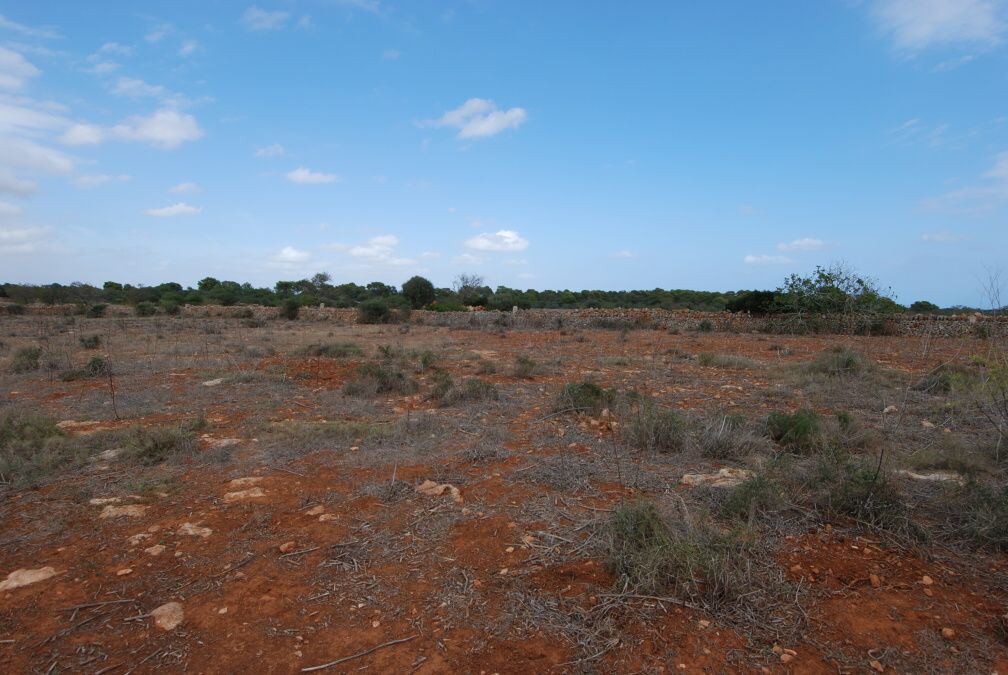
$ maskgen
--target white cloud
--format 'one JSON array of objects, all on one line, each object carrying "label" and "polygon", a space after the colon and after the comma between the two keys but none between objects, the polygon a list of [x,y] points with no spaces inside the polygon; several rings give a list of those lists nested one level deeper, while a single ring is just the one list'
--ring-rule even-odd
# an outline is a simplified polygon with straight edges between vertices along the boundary
[{"label": "white cloud", "polygon": [[95,125],[83,124],[72,124],[60,138],[61,142],[70,145],[91,145],[100,143],[104,140],[105,134],[101,128]]},{"label": "white cloud", "polygon": [[386,49],[382,51],[381,56],[383,60],[396,60],[400,58],[401,54],[400,50],[394,49]]},{"label": "white cloud", "polygon": [[193,54],[198,50],[199,46],[198,42],[192,39],[188,39],[183,41],[179,49],[178,54],[183,57],[187,57]]},{"label": "white cloud", "polygon": [[525,109],[517,107],[501,111],[493,101],[479,98],[470,98],[458,108],[445,112],[440,119],[423,122],[428,126],[442,127],[449,126],[459,129],[458,138],[476,138],[493,136],[509,128],[516,128],[526,121],[527,115]]},{"label": "white cloud", "polygon": [[521,236],[516,232],[511,230],[500,230],[495,233],[483,233],[469,239],[464,242],[465,247],[477,251],[521,251],[528,248],[529,241]]},{"label": "white cloud", "polygon": [[921,236],[923,241],[931,243],[942,243],[946,244],[951,243],[956,243],[962,241],[962,237],[953,233],[942,231],[937,232],[927,233]]},{"label": "white cloud", "polygon": [[28,180],[20,179],[7,169],[0,168],[0,194],[12,194],[23,197],[32,194],[36,189],[36,184]]},{"label": "white cloud", "polygon": [[746,255],[743,260],[744,260],[745,264],[754,265],[769,265],[790,264],[794,262],[793,260],[785,256],[768,255],[765,254],[761,255]]},{"label": "white cloud", "polygon": [[164,87],[157,85],[152,85],[140,79],[125,77],[119,77],[111,90],[117,95],[133,98],[152,97],[159,97],[165,93]]},{"label": "white cloud", "polygon": [[46,236],[50,233],[48,228],[0,227],[0,254],[17,254],[34,252],[44,245]]},{"label": "white cloud", "polygon": [[119,139],[146,142],[157,147],[171,149],[175,148],[187,141],[193,141],[202,137],[203,133],[194,116],[167,109],[161,109],[148,116],[134,116],[117,125],[110,130],[112,136]]},{"label": "white cloud", "polygon": [[612,253],[610,257],[618,259],[627,259],[634,258],[635,254],[630,251],[626,250],[620,250]]},{"label": "white cloud", "polygon": [[[400,256],[397,251],[400,241],[396,235],[387,234],[373,237],[362,243],[351,245],[340,243],[327,244],[327,249],[345,254],[355,259],[365,267],[384,266],[405,266],[415,264],[415,260]],[[427,253],[423,257],[430,257]]]},{"label": "white cloud", "polygon": [[936,210],[962,211],[975,214],[979,214],[991,211],[1008,202],[1008,151],[996,155],[992,167],[982,175],[982,180],[972,185],[948,192],[938,197],[926,201],[924,206]]},{"label": "white cloud", "polygon": [[97,61],[89,70],[91,73],[99,76],[106,75],[115,71],[121,67],[119,63],[112,61]]},{"label": "white cloud", "polygon": [[780,251],[806,251],[821,250],[827,246],[827,242],[814,238],[803,238],[787,242],[778,244],[776,248]]},{"label": "white cloud", "polygon": [[289,17],[289,13],[285,11],[270,11],[262,9],[255,5],[248,7],[239,20],[248,30],[257,31],[277,30],[282,28]]},{"label": "white cloud", "polygon": [[175,193],[181,193],[196,192],[200,190],[199,185],[193,182],[184,182],[174,186],[169,189],[170,192]]},{"label": "white cloud", "polygon": [[290,171],[285,175],[288,181],[301,184],[324,184],[337,182],[341,180],[340,176],[334,174],[311,171],[305,167],[300,167],[294,170]]},{"label": "white cloud", "polygon": [[22,211],[20,207],[5,201],[0,201],[0,218],[7,218],[19,215]]},{"label": "white cloud", "polygon": [[27,80],[40,74],[40,70],[26,60],[21,54],[5,47],[0,47],[0,88],[14,90],[22,88]]},{"label": "white cloud", "polygon": [[285,150],[283,146],[279,144],[270,145],[258,148],[255,152],[255,157],[266,157],[281,156],[285,154]]},{"label": "white cloud", "polygon": [[199,207],[193,207],[181,201],[166,207],[146,209],[144,214],[151,217],[164,217],[189,216],[199,214],[203,209]]},{"label": "white cloud", "polygon": [[132,47],[127,46],[114,42],[106,42],[99,48],[98,53],[113,54],[123,56],[130,56],[133,51]]},{"label": "white cloud", "polygon": [[95,187],[112,182],[125,182],[131,180],[131,176],[123,174],[119,175],[97,174],[80,175],[74,179],[74,183],[79,187],[88,188]]},{"label": "white cloud", "polygon": [[274,262],[285,263],[302,263],[307,261],[312,257],[309,252],[297,249],[292,246],[286,246],[277,253],[272,258]]},{"label": "white cloud", "polygon": [[873,3],[872,16],[880,30],[892,40],[898,49],[910,52],[917,52],[934,46],[949,45],[972,45],[989,46],[999,43],[1005,32],[1004,8],[1000,0],[877,0]]},{"label": "white cloud", "polygon": [[56,39],[61,37],[56,31],[46,28],[41,28],[31,27],[11,20],[0,14],[0,28],[19,33],[26,36],[49,39]]},{"label": "white cloud", "polygon": [[34,142],[25,138],[0,137],[0,157],[5,166],[57,174],[66,173],[72,170],[74,164],[72,160],[61,152]]},{"label": "white cloud", "polygon": [[173,27],[169,24],[161,24],[144,36],[146,41],[153,44],[159,42],[173,32]]}]

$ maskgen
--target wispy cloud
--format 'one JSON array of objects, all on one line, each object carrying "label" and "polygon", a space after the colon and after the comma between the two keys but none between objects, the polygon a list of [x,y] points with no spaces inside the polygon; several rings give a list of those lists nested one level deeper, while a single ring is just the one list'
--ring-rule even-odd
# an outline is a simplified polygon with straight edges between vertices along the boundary
[{"label": "wispy cloud", "polygon": [[983,174],[975,184],[947,192],[935,198],[925,201],[925,207],[932,210],[947,210],[955,212],[963,212],[978,215],[990,212],[1008,203],[1008,150],[997,155],[991,168]]},{"label": "wispy cloud", "polygon": [[635,254],[628,250],[622,250],[614,252],[610,255],[611,258],[620,259],[630,259],[635,257]]},{"label": "wispy cloud", "polygon": [[785,256],[761,254],[762,255],[750,255],[745,256],[743,259],[744,263],[750,265],[781,265],[795,263],[792,259]]},{"label": "wispy cloud", "polygon": [[285,148],[279,144],[274,144],[262,147],[256,149],[255,154],[256,157],[268,157],[281,156],[285,154]]},{"label": "wispy cloud", "polygon": [[272,11],[263,9],[255,5],[246,9],[239,20],[248,30],[257,31],[266,31],[282,29],[290,16],[289,12],[277,10]]},{"label": "wispy cloud", "polygon": [[88,174],[75,177],[74,182],[77,186],[85,188],[91,188],[114,182],[126,182],[131,180],[131,176],[124,174],[117,175],[101,174]]},{"label": "wispy cloud", "polygon": [[58,32],[52,29],[44,27],[34,27],[25,25],[7,18],[3,15],[0,15],[0,29],[5,29],[29,37],[48,39],[58,39],[62,37]]},{"label": "wispy cloud", "polygon": [[948,244],[961,242],[963,238],[959,235],[945,231],[937,231],[939,232],[926,233],[922,236],[922,240],[926,242],[933,243]]},{"label": "wispy cloud", "polygon": [[521,251],[527,249],[530,242],[512,230],[500,230],[494,233],[483,233],[469,239],[464,242],[465,247],[471,250],[484,252],[515,251]]},{"label": "wispy cloud", "polygon": [[199,185],[193,182],[182,182],[170,188],[168,192],[177,193],[185,193],[198,192],[200,189]]},{"label": "wispy cloud", "polygon": [[110,128],[89,124],[75,124],[68,128],[61,138],[62,142],[71,145],[94,145],[110,139],[117,140],[145,142],[153,146],[165,149],[174,149],[186,142],[198,140],[204,133],[192,115],[169,109],[161,109],[147,116],[133,116]]},{"label": "wispy cloud", "polygon": [[8,227],[0,226],[0,254],[7,255],[32,253],[43,247],[47,238],[51,231],[49,228],[26,227]]},{"label": "wispy cloud", "polygon": [[305,167],[300,167],[287,173],[286,177],[288,181],[301,184],[325,184],[337,182],[341,180],[340,175],[313,171]]},{"label": "wispy cloud", "polygon": [[470,98],[458,108],[445,112],[439,119],[422,122],[424,126],[443,127],[453,127],[458,129],[457,138],[468,139],[493,136],[507,129],[517,128],[527,120],[527,112],[522,108],[516,107],[501,111],[492,100],[477,98]]},{"label": "wispy cloud", "polygon": [[186,39],[181,44],[178,52],[179,56],[187,57],[195,53],[199,48],[199,44],[196,40],[190,39]]},{"label": "wispy cloud", "polygon": [[383,60],[398,60],[402,54],[399,50],[390,48],[382,51],[381,56]]},{"label": "wispy cloud", "polygon": [[779,243],[776,248],[780,251],[804,251],[821,250],[827,246],[827,242],[820,239],[812,238],[803,238],[787,242]]},{"label": "wispy cloud", "polygon": [[0,47],[0,89],[17,90],[22,88],[28,80],[39,75],[41,71],[28,61],[19,53],[5,47]]},{"label": "wispy cloud", "polygon": [[145,210],[145,215],[152,217],[165,217],[188,216],[199,214],[203,208],[191,206],[183,202],[178,202],[169,206],[158,208],[153,208]]},{"label": "wispy cloud", "polygon": [[997,44],[1001,41],[1006,29],[1004,4],[999,0],[875,0],[871,5],[871,15],[879,30],[891,39],[898,50],[914,53],[936,46],[989,46]]}]

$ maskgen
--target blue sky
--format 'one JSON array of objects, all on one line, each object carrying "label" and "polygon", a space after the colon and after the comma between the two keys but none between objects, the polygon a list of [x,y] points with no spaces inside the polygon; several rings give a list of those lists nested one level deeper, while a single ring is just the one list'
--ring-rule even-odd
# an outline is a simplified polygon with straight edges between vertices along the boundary
[{"label": "blue sky", "polygon": [[669,3],[329,0],[263,0],[255,4],[206,1],[163,3],[0,2],[0,281],[192,283],[207,275],[264,285],[325,270],[341,281],[400,283],[418,272],[444,287],[460,272],[483,274],[488,284],[528,288],[775,288],[786,275],[840,259],[891,287],[904,304],[923,297],[945,305],[982,303],[982,280],[1008,260],[1008,3],[1004,0],[868,0]]}]

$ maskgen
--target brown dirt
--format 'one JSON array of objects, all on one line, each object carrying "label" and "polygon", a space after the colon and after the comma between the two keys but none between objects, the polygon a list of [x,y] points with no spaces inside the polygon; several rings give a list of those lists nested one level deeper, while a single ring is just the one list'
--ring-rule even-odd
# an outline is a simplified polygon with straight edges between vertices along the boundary
[{"label": "brown dirt", "polygon": [[[414,327],[408,336],[386,327],[332,327],[320,322],[268,325],[261,336],[231,320],[215,320],[211,345],[195,319],[160,328],[180,353],[153,355],[150,330],[138,320],[118,339],[113,319],[90,322],[118,364],[138,363],[116,374],[121,419],[115,420],[101,382],[63,382],[46,374],[0,375],[0,389],[8,401],[60,420],[77,420],[66,429],[77,435],[130,425],[172,425],[204,415],[207,438],[242,438],[226,464],[190,460],[147,469],[108,463],[58,475],[32,489],[5,491],[0,508],[0,579],[17,568],[55,567],[57,577],[0,595],[0,668],[7,672],[294,672],[409,637],[326,671],[503,673],[607,671],[633,672],[869,672],[873,660],[886,669],[1006,672],[1004,555],[930,555],[839,522],[782,538],[775,561],[804,593],[805,638],[776,646],[720,616],[645,597],[602,611],[616,581],[595,548],[579,545],[615,504],[639,494],[686,494],[675,479],[682,467],[655,463],[641,487],[622,483],[610,474],[589,476],[590,489],[561,490],[525,478],[537,460],[567,452],[610,468],[607,428],[570,416],[550,417],[552,396],[563,383],[591,375],[608,386],[635,388],[662,405],[687,410],[737,410],[755,418],[774,410],[819,403],[802,385],[791,385],[773,369],[806,361],[838,342],[859,349],[889,372],[920,375],[941,362],[978,350],[976,341],[909,338],[848,338],[632,332],[624,339],[612,331],[485,333]],[[431,373],[411,373],[421,384],[420,394],[361,401],[338,393],[355,365],[371,358],[380,343],[432,351],[456,380],[475,374],[477,353],[496,363],[501,402],[443,410],[425,396]],[[272,455],[269,423],[279,420],[398,420],[426,408],[452,426],[431,450],[412,438],[394,450],[390,441],[339,440],[307,453]],[[168,477],[136,500],[150,507],[143,517],[101,520],[87,497],[128,496],[139,475]],[[284,356],[299,344],[347,340],[363,345],[368,356],[341,360]],[[479,442],[489,426],[506,428],[505,455],[470,464],[456,453]],[[736,354],[767,364],[762,370],[706,368],[675,354]],[[182,603],[186,620],[175,630],[161,631],[145,614],[169,600]],[[201,382],[234,372],[237,358],[243,370],[284,375],[282,380],[202,387]],[[412,487],[428,478],[458,485],[464,502],[420,494]],[[257,477],[265,496],[226,503],[232,478]],[[518,355],[532,355],[543,371],[524,381],[510,375]],[[244,341],[276,348],[270,357],[243,357],[228,344]],[[543,607],[552,607],[573,622],[582,615],[601,632],[562,626]],[[176,533],[183,522],[212,529],[207,538]],[[28,324],[10,318],[6,326],[29,342]],[[605,649],[596,655],[581,648],[576,638]],[[144,551],[157,543],[167,547],[159,556]]]}]

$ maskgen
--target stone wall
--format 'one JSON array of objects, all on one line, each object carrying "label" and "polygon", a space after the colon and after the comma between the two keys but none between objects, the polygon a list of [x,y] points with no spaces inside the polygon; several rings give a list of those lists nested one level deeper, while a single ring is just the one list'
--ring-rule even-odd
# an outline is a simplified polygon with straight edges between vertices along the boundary
[{"label": "stone wall", "polygon": [[[416,324],[468,329],[491,330],[502,328],[525,329],[583,329],[604,328],[617,330],[643,328],[688,332],[708,329],[719,332],[749,333],[754,332],[785,333],[798,332],[851,333],[865,328],[836,316],[817,316],[799,317],[792,315],[757,317],[742,313],[652,309],[531,309],[512,312],[476,311],[466,312],[437,312],[422,310],[412,311],[409,321]],[[939,316],[900,314],[868,327],[872,334],[956,337],[967,336],[983,336],[1008,337],[1008,316],[992,316],[973,314]],[[180,307],[179,315],[187,317],[215,317],[277,319],[280,315],[280,308],[260,306],[219,306],[187,305]],[[358,312],[352,308],[301,307],[299,320],[332,322],[342,325],[356,324]],[[76,305],[35,305],[24,306],[27,315],[67,316],[77,313]],[[133,315],[132,307],[109,305],[105,315],[112,317]],[[0,305],[0,314],[6,313],[4,305]]]}]

